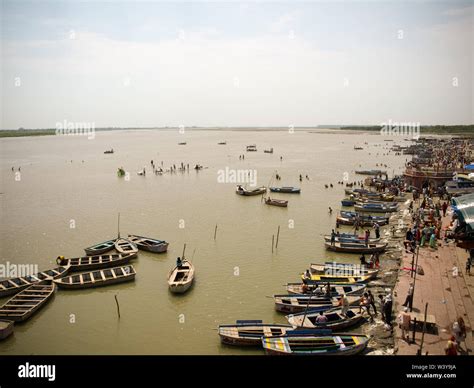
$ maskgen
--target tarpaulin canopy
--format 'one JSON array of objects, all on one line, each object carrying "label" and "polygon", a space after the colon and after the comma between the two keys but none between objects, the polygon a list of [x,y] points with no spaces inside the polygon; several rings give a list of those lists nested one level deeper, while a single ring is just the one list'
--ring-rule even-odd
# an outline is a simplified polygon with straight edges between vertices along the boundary
[{"label": "tarpaulin canopy", "polygon": [[466,228],[472,232],[474,231],[474,194],[468,194],[459,197],[453,198],[452,203],[454,210],[457,214],[461,223],[466,223]]},{"label": "tarpaulin canopy", "polygon": [[472,164],[465,165],[464,168],[468,170],[474,170],[474,163],[470,163]]}]

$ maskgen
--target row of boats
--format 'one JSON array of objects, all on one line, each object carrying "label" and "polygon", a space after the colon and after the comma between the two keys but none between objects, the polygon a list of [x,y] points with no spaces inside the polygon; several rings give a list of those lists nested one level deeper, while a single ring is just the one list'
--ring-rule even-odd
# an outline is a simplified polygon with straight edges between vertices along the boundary
[{"label": "row of boats", "polygon": [[[267,354],[292,355],[351,355],[364,352],[371,337],[363,334],[348,333],[347,330],[365,321],[364,312],[360,305],[361,299],[367,290],[367,284],[378,275],[379,269],[357,264],[349,264],[334,262],[312,264],[301,276],[301,283],[287,283],[286,288],[287,293],[273,295],[275,310],[286,315],[287,324],[267,324],[259,320],[239,320],[234,324],[226,324],[218,326],[218,333],[223,344],[237,346],[260,346]],[[402,198],[360,189],[351,190],[348,194],[357,197],[357,206],[354,212],[341,211],[337,217],[337,223],[343,225],[374,226],[389,225],[389,215],[372,215],[378,212],[388,213],[398,210],[398,203]],[[329,250],[347,253],[381,253],[387,248],[387,243],[382,241],[380,237],[372,238],[351,233],[339,233],[324,236],[325,247]],[[381,175],[383,171],[357,172],[373,175]],[[265,188],[261,188],[255,195],[263,193]]]},{"label": "row of boats", "polygon": [[362,352],[367,346],[370,338],[365,334],[344,333],[345,330],[362,323],[365,319],[363,312],[358,304],[361,296],[366,290],[367,282],[377,276],[378,270],[352,264],[345,264],[333,262],[328,262],[317,264],[311,264],[309,269],[303,274],[301,283],[288,283],[286,287],[288,294],[273,296],[276,311],[286,314],[287,324],[266,324],[259,320],[239,320],[234,324],[226,324],[218,326],[218,334],[223,344],[237,346],[261,346],[266,354],[289,355],[350,355]]},{"label": "row of boats", "polygon": [[[169,244],[165,241],[136,235],[128,235],[127,239],[119,237],[113,240],[108,240],[84,249],[87,256],[72,258],[65,258],[60,255],[57,259],[58,267],[30,275],[6,279],[0,282],[0,297],[14,296],[0,307],[0,339],[4,339],[12,333],[14,322],[22,322],[28,319],[53,298],[56,288],[71,289],[85,289],[132,281],[136,278],[136,271],[130,261],[138,257],[138,250],[142,250],[155,253],[166,253]],[[183,260],[184,267],[178,270],[172,269],[168,276],[169,287],[181,292],[183,285],[183,277],[181,273],[186,266],[187,261]],[[117,253],[107,254],[114,248]]]}]

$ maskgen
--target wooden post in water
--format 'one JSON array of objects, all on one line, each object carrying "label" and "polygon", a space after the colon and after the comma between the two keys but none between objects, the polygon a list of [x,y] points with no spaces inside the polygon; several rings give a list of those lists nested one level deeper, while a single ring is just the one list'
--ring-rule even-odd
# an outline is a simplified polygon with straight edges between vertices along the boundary
[{"label": "wooden post in water", "polygon": [[118,316],[120,320],[120,308],[117,296],[115,293],[115,301],[116,301]]},{"label": "wooden post in water", "polygon": [[279,237],[280,231],[280,226],[278,226],[277,236],[276,241],[276,246],[274,247],[278,248]]},{"label": "wooden post in water", "polygon": [[215,227],[214,236],[214,240],[216,240],[217,227],[218,227],[216,223]]},{"label": "wooden post in water", "polygon": [[118,238],[120,238],[120,211],[118,214]]},{"label": "wooden post in water", "polygon": [[274,251],[274,241],[275,235],[272,235],[272,254]]}]

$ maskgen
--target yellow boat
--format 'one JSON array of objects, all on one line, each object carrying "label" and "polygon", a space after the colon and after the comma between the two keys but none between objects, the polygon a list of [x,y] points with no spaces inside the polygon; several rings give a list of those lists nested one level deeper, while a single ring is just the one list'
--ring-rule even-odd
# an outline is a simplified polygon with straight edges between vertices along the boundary
[{"label": "yellow boat", "polygon": [[302,280],[310,284],[319,283],[329,283],[333,285],[336,284],[346,284],[365,283],[371,280],[372,275],[362,275],[358,276],[350,275],[337,274],[333,275],[323,274],[311,274],[309,278],[303,274],[301,275]]}]

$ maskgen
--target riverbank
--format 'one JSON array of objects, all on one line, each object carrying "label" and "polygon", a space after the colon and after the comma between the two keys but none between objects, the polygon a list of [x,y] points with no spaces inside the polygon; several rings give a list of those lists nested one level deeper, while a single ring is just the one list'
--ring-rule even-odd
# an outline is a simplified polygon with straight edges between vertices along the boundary
[{"label": "riverbank", "polygon": [[[335,131],[344,131],[347,133],[354,131],[376,132],[381,130],[381,126],[326,126],[328,127],[321,126],[305,127],[307,126],[296,127],[292,126],[286,127],[281,127],[184,127],[185,131],[230,131],[253,132],[257,132],[274,131],[278,132],[299,131],[313,131],[316,133],[321,133],[321,131],[330,131],[326,133],[335,133]],[[465,126],[423,126],[419,128],[422,135],[440,135],[463,136],[474,136],[474,125],[467,125]],[[0,130],[0,138],[40,136],[51,136],[56,134],[56,129],[22,129],[14,130],[10,129]],[[146,127],[120,128],[95,128],[94,130],[99,132],[114,131],[137,131],[144,130],[148,131],[152,130],[169,131],[180,131],[180,127]]]},{"label": "riverbank", "polygon": [[[451,328],[454,321],[460,316],[464,319],[467,329],[466,342],[462,344],[463,349],[467,350],[465,354],[472,354],[474,347],[472,329],[474,322],[474,306],[473,302],[474,290],[474,276],[465,275],[465,265],[468,254],[465,250],[456,247],[454,241],[439,240],[436,250],[428,247],[420,248],[417,265],[423,269],[424,274],[416,276],[413,306],[413,312],[423,320],[426,304],[428,304],[427,315],[430,319],[435,321],[436,328],[432,330],[428,327],[423,339],[422,354],[439,355],[444,355],[444,349],[448,340],[452,334]],[[411,268],[412,262],[412,255],[403,251],[398,279],[394,293],[394,312],[396,317],[403,308],[408,289],[413,280],[410,271],[402,268]],[[417,328],[413,342],[413,330],[410,331],[409,342],[402,338],[401,330],[395,325],[395,351],[397,355],[415,355],[420,348],[422,340],[422,323]],[[450,224],[450,215],[443,218],[443,229]],[[454,267],[458,267],[458,275],[453,271]]]}]

